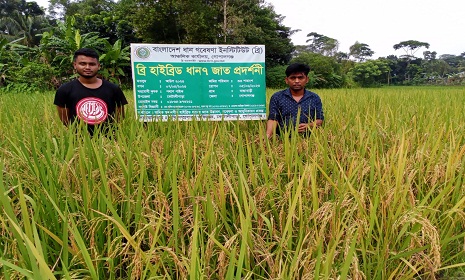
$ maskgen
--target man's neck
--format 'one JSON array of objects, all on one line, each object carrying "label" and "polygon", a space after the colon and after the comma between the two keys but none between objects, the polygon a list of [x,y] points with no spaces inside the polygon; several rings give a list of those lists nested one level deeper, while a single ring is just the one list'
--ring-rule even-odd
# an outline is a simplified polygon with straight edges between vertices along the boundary
[{"label": "man's neck", "polygon": [[292,96],[295,101],[298,102],[302,99],[305,91],[303,88],[302,90],[296,91],[290,90]]},{"label": "man's neck", "polygon": [[297,97],[302,97],[304,95],[305,89],[303,89],[298,91],[294,91],[290,89],[290,92],[292,96]]},{"label": "man's neck", "polygon": [[80,83],[86,87],[95,89],[96,88],[100,87],[102,83],[101,79],[100,79],[95,76],[90,78],[82,77],[84,76],[79,76],[78,79]]}]

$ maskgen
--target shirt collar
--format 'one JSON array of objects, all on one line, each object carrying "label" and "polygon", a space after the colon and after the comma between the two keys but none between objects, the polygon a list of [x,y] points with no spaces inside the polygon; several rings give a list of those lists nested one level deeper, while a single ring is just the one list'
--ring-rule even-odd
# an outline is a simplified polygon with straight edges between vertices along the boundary
[{"label": "shirt collar", "polygon": [[[304,92],[304,93],[301,99],[302,100],[310,96],[310,91],[308,91],[305,87]],[[293,98],[289,88],[287,88],[284,93],[284,95],[289,96],[287,97]]]}]

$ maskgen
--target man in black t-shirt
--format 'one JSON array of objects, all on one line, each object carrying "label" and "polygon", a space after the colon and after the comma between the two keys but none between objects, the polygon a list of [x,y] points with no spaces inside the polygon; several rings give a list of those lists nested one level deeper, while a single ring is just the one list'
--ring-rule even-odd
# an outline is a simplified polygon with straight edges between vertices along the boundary
[{"label": "man in black t-shirt", "polygon": [[72,122],[79,120],[86,123],[89,131],[92,136],[95,125],[105,124],[109,124],[114,121],[118,121],[124,117],[124,106],[128,103],[121,89],[117,85],[101,79],[96,76],[100,68],[99,57],[94,49],[83,48],[75,51],[73,65],[79,76],[78,78],[62,85],[57,91],[55,96],[54,103],[57,107],[59,117],[63,124],[67,126]]}]

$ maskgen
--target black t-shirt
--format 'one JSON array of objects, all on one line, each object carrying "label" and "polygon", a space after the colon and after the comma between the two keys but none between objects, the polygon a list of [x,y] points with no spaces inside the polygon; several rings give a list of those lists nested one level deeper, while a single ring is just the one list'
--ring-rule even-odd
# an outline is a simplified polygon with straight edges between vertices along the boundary
[{"label": "black t-shirt", "polygon": [[102,85],[98,88],[94,89],[88,88],[83,85],[76,79],[64,84],[57,90],[54,101],[54,104],[60,107],[67,108],[69,109],[69,120],[72,122],[78,119],[88,124],[89,132],[93,132],[94,125],[112,122],[115,116],[116,107],[122,106],[128,103],[121,89],[116,85],[105,80],[102,80]]}]

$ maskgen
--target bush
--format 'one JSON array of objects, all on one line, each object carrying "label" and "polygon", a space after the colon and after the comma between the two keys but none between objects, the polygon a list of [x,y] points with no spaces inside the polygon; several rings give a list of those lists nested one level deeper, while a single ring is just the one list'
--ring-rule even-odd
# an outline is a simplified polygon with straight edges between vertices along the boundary
[{"label": "bush", "polygon": [[277,66],[267,69],[266,74],[266,86],[269,88],[273,88],[277,89],[282,88],[286,88],[287,86],[285,82],[285,76],[286,78],[285,71],[287,67],[288,66],[284,66],[280,65],[282,66]]},{"label": "bush", "polygon": [[56,81],[56,72],[50,65],[35,63],[37,62],[32,62],[20,68],[11,69],[10,73],[15,73],[15,75],[11,75],[9,84],[26,84],[33,88],[41,90],[52,90],[56,88],[58,84]]}]

